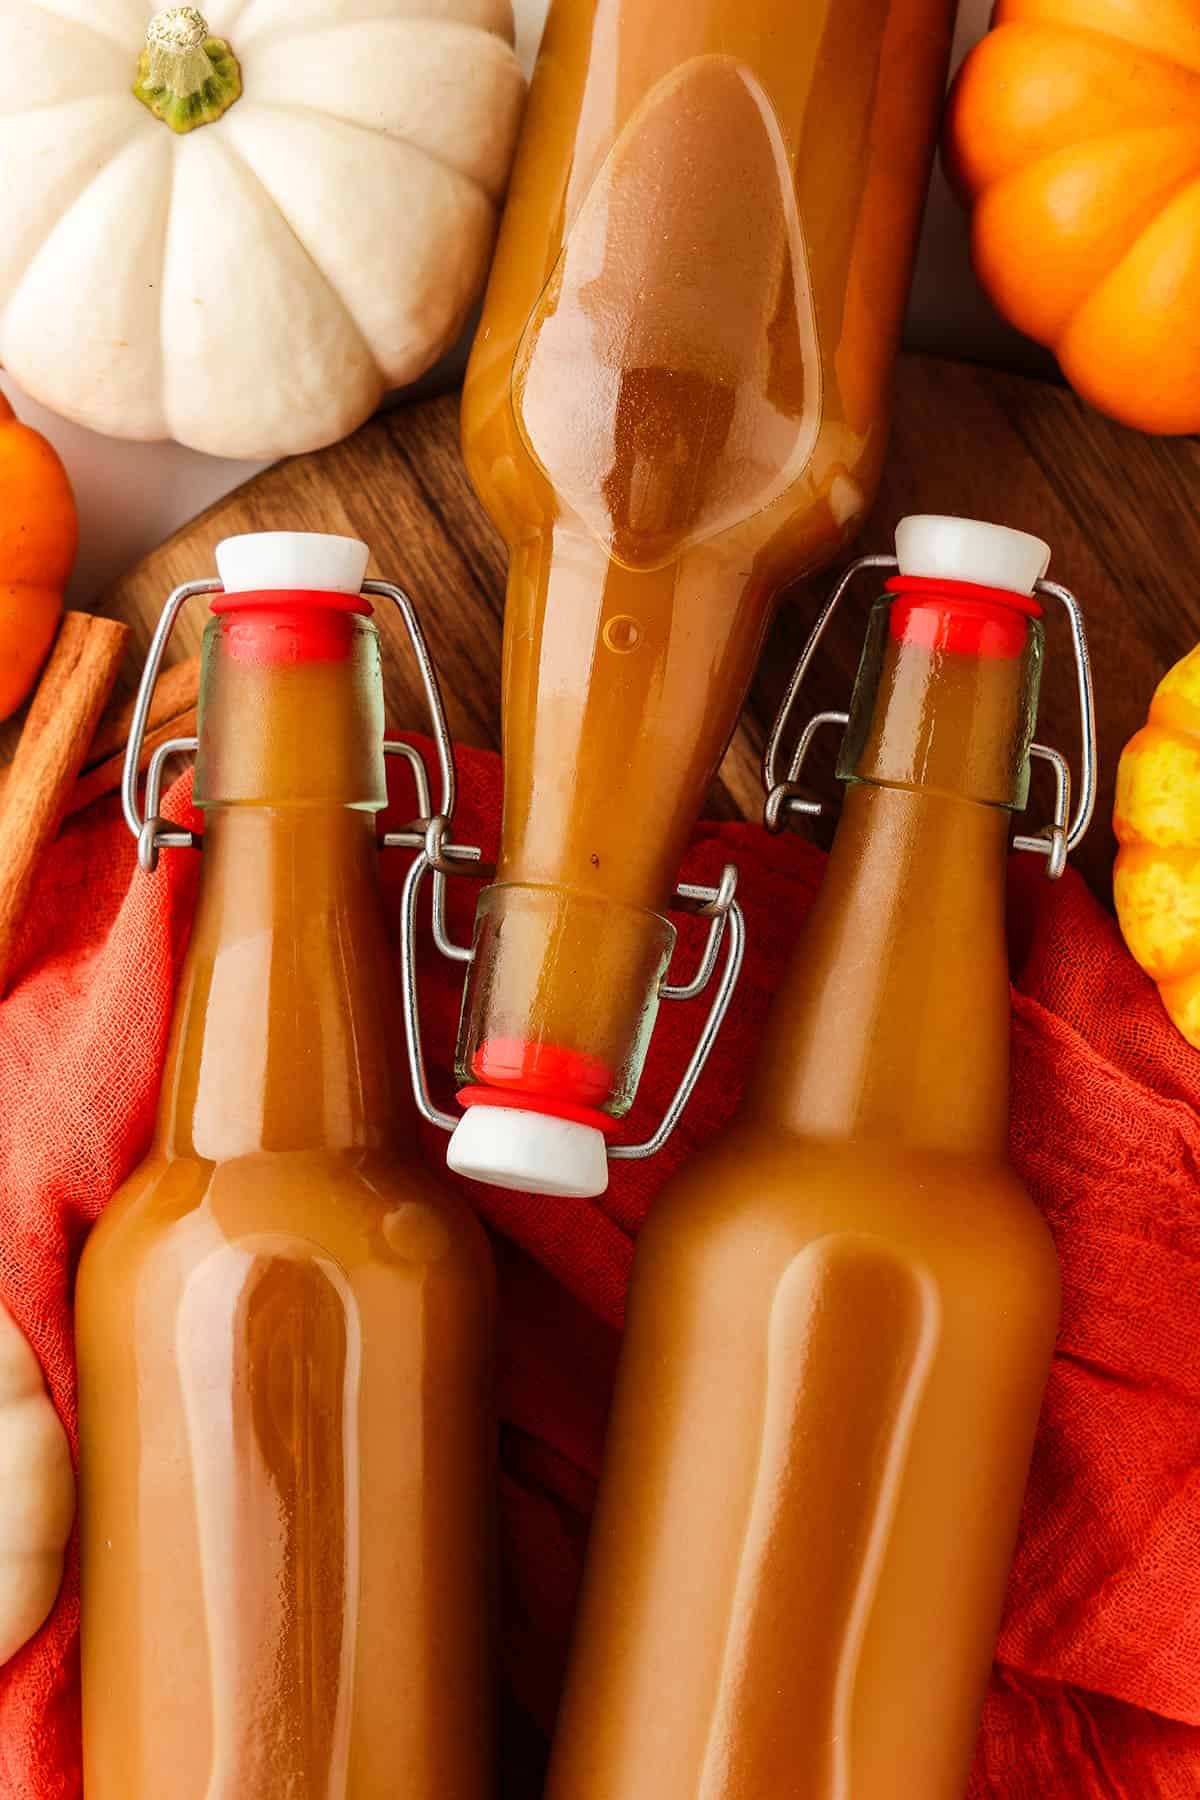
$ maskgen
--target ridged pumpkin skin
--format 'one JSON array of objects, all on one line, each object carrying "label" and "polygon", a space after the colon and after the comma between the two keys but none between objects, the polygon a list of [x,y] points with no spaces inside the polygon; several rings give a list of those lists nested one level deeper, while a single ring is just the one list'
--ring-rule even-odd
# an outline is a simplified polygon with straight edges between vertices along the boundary
[{"label": "ridged pumpkin skin", "polygon": [[1200,0],[999,0],[991,33],[970,54],[951,93],[944,151],[950,175],[973,210],[972,254],[980,282],[1004,316],[1026,334],[1053,349],[1069,382],[1087,401],[1126,424],[1156,434],[1200,431]]},{"label": "ridged pumpkin skin", "polygon": [[411,383],[457,340],[487,272],[526,89],[514,48],[511,0],[204,0],[201,8],[152,0],[0,0],[0,327],[0,362],[25,393],[78,424],[125,439],[173,439],[209,454],[266,461],[339,441],[369,417],[388,390]]},{"label": "ridged pumpkin skin", "polygon": [[49,443],[37,432],[17,421],[4,395],[0,393],[0,722],[16,711],[30,691],[53,640],[63,608],[63,591],[73,566],[78,543],[78,519],[71,486],[62,463]]},{"label": "ridged pumpkin skin", "polygon": [[1118,766],[1114,827],[1120,847],[1114,871],[1114,894],[1120,926],[1132,954],[1158,986],[1167,1011],[1186,1039],[1200,1049],[1200,649],[1199,645],[1164,677],[1154,695],[1147,724],[1128,743]]}]

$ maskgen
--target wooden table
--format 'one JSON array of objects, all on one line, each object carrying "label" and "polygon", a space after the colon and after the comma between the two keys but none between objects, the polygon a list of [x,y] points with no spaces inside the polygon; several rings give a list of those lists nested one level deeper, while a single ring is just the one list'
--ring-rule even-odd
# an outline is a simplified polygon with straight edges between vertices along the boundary
[{"label": "wooden table", "polygon": [[[1109,819],[1116,760],[1125,741],[1143,720],[1153,687],[1165,669],[1200,638],[1200,440],[1146,438],[1102,419],[1065,390],[1037,380],[911,354],[899,366],[892,446],[880,496],[859,548],[888,549],[896,519],[910,511],[939,511],[983,517],[1034,531],[1053,546],[1052,575],[1076,591],[1088,616],[1100,724],[1101,790],[1095,825],[1076,859],[1097,893],[1107,896],[1113,848]],[[499,734],[499,666],[505,566],[504,549],[468,485],[458,448],[457,396],[448,396],[385,414],[338,447],[273,467],[202,515],[128,574],[105,599],[104,609],[130,621],[139,654],[169,590],[179,581],[213,573],[212,549],[233,532],[275,528],[342,532],[364,538],[374,550],[373,571],[402,582],[416,598],[446,686],[451,728],[464,743],[495,747]],[[828,576],[786,597],[710,806],[715,816],[760,816],[759,764],[765,737]],[[870,582],[831,627],[812,672],[804,713],[844,706],[854,679]],[[1078,764],[1078,724],[1068,636],[1062,619],[1050,617],[1039,736]],[[394,724],[417,728],[424,719],[415,673],[401,646],[386,658],[389,712]],[[828,736],[814,748],[809,772],[813,789],[832,797],[835,744]],[[204,616],[196,605],[172,642],[172,658],[195,650]],[[1037,773],[1028,822],[1039,825],[1049,816],[1050,782]]]}]

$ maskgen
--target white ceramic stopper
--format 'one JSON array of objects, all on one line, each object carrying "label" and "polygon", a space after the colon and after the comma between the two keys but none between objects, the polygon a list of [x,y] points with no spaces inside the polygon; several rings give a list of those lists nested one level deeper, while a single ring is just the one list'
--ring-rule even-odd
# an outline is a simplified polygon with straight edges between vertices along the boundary
[{"label": "white ceramic stopper", "polygon": [[592,1198],[604,1193],[608,1185],[608,1163],[604,1134],[596,1128],[533,1111],[482,1104],[469,1107],[451,1138],[447,1158],[451,1170],[486,1184],[520,1191],[564,1197]]},{"label": "white ceramic stopper", "polygon": [[215,553],[219,576],[227,593],[279,590],[304,590],[356,594],[361,591],[369,559],[368,547],[358,540],[334,535],[293,532],[266,532],[235,536],[220,542]]},{"label": "white ceramic stopper", "polygon": [[1027,595],[1045,574],[1050,562],[1050,549],[1041,539],[1014,529],[982,521],[943,515],[912,515],[900,521],[895,532],[895,547],[901,575],[958,581],[999,588]]}]

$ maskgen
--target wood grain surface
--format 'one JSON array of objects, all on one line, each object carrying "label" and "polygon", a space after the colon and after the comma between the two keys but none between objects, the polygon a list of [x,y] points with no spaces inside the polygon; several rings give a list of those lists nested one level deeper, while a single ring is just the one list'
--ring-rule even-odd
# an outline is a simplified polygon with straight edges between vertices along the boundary
[{"label": "wood grain surface", "polygon": [[[910,354],[899,367],[892,446],[882,490],[859,549],[887,549],[896,520],[910,511],[939,511],[988,518],[1036,532],[1053,545],[1052,575],[1076,591],[1088,616],[1100,721],[1101,793],[1095,825],[1076,859],[1097,893],[1107,897],[1113,848],[1109,818],[1119,749],[1144,718],[1153,687],[1166,668],[1200,638],[1200,440],[1147,438],[1105,421],[1067,391],[1040,381]],[[388,413],[333,449],[283,463],[260,476],[194,521],[127,575],[104,600],[103,609],[129,622],[139,659],[169,589],[181,581],[214,574],[213,547],[226,534],[266,529],[318,530],[360,536],[373,547],[372,572],[402,583],[416,599],[445,684],[451,728],[463,743],[493,747],[499,742],[499,675],[505,551],[468,484],[458,448],[457,397],[452,395]],[[759,766],[764,737],[828,576],[787,595],[711,802],[715,816],[758,816],[761,809]],[[873,585],[867,580],[831,628],[812,672],[805,713],[846,705]],[[1039,736],[1078,764],[1078,729],[1069,641],[1063,620],[1051,616]],[[384,615],[389,720],[407,729],[425,726],[417,677],[391,621]],[[832,797],[835,742],[817,742],[811,764],[812,789]],[[195,602],[171,646],[171,660],[195,651],[206,615]],[[1048,816],[1049,784],[1036,777],[1029,827]]]}]

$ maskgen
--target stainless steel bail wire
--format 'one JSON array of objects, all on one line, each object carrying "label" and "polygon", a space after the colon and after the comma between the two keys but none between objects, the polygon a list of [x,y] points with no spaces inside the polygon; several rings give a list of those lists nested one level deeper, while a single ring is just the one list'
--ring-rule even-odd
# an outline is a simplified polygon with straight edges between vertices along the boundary
[{"label": "stainless steel bail wire", "polygon": [[816,651],[831,619],[847,590],[858,575],[870,569],[897,568],[896,558],[876,554],[858,558],[843,572],[822,606],[794,669],[788,687],[773,724],[764,754],[762,773],[766,797],[763,822],[771,833],[782,831],[787,815],[797,812],[819,817],[824,809],[820,803],[805,801],[793,792],[816,730],[823,724],[838,723],[844,728],[848,720],[848,713],[823,713],[810,720],[801,737],[786,778],[781,780],[779,772],[783,741],[801,689]]},{"label": "stainless steel bail wire", "polygon": [[[172,739],[157,747],[148,766],[144,814],[138,803],[138,779],[147,722],[164,652],[183,606],[193,598],[223,591],[220,580],[208,579],[182,584],[171,593],[155,628],[136,696],[123,769],[121,793],[124,817],[138,844],[138,863],[145,872],[154,872],[162,848],[198,848],[202,835],[165,824],[159,816],[163,768],[172,753],[196,753],[197,738]],[[403,589],[386,581],[368,580],[362,586],[363,597],[389,599],[398,609],[420,674],[438,760],[441,791],[439,813],[431,814],[431,786],[421,753],[401,740],[385,740],[384,755],[403,757],[413,770],[422,817],[406,830],[383,835],[380,846],[421,848],[430,841],[436,844],[435,873],[439,883],[455,860],[479,860],[479,850],[446,843],[456,803],[457,787],[454,753],[438,678],[414,604]]]},{"label": "stainless steel bail wire", "polygon": [[1054,822],[1045,833],[1015,836],[1014,844],[1017,849],[1046,854],[1048,878],[1057,879],[1065,868],[1068,854],[1075,849],[1087,831],[1095,809],[1098,765],[1097,734],[1092,670],[1084,616],[1074,593],[1061,584],[1042,579],[1035,584],[1035,592],[1039,598],[1055,600],[1066,610],[1072,640],[1080,718],[1080,792],[1073,817],[1070,813],[1070,771],[1062,755],[1055,748],[1034,744],[1030,752],[1055,768],[1057,790]]},{"label": "stainless steel bail wire", "polygon": [[[660,983],[659,997],[670,1001],[697,998],[713,979],[723,940],[727,950],[710,1009],[681,1080],[655,1131],[641,1143],[608,1145],[609,1160],[641,1160],[657,1154],[669,1140],[689,1102],[723,1026],[743,964],[745,948],[745,918],[736,897],[738,874],[735,865],[726,865],[717,888],[682,883],[674,897],[671,910],[686,910],[711,922],[696,976],[684,984]],[[406,876],[401,905],[401,991],[410,1074],[418,1111],[426,1121],[448,1133],[455,1130],[461,1118],[439,1108],[431,1097],[423,1054],[415,950],[417,909],[421,887],[428,873],[437,873],[427,849],[419,852]],[[436,898],[434,901],[434,933],[441,951],[459,961],[472,961],[473,950],[441,942]],[[441,850],[454,866],[480,853],[444,845]],[[464,867],[452,872],[483,874],[479,868]]]},{"label": "stainless steel bail wire", "polygon": [[[430,776],[419,750],[401,740],[385,740],[384,755],[405,759],[413,773],[421,815],[404,829],[382,835],[380,848],[409,848],[418,852],[405,882],[401,934],[402,996],[408,1054],[418,1106],[429,1121],[451,1131],[459,1120],[433,1107],[425,1075],[415,971],[415,924],[417,895],[427,873],[433,876],[433,935],[439,952],[458,963],[470,963],[474,949],[453,943],[446,924],[446,879],[455,873],[489,877],[479,847],[453,843],[450,833],[458,794],[454,753],[436,670],[413,602],[401,587],[371,579],[361,587],[365,597],[389,599],[398,608],[420,674],[438,760],[441,791],[439,809],[433,812]],[[703,1070],[724,1021],[744,959],[745,921],[736,899],[737,870],[728,865],[717,888],[681,885],[672,906],[710,919],[710,928],[697,973],[687,983],[660,985],[660,998],[685,1001],[698,997],[714,978],[723,940],[728,946],[711,1008],[687,1068],[659,1126],[644,1144],[612,1147],[609,1155],[633,1160],[655,1154],[672,1134]],[[122,802],[125,819],[137,842],[140,867],[152,873],[163,848],[199,848],[202,835],[166,824],[159,815],[164,766],[171,754],[196,752],[197,738],[172,739],[155,748],[148,765],[144,813],[138,802],[138,775],[151,703],[165,650],[181,610],[190,599],[222,591],[221,581],[209,579],[183,584],[171,593],[155,628],[137,692],[123,769]]]},{"label": "stainless steel bail wire", "polygon": [[138,863],[144,872],[151,873],[156,869],[161,848],[198,848],[200,837],[191,831],[165,825],[158,814],[162,769],[168,755],[175,751],[196,752],[196,738],[170,740],[156,751],[148,773],[146,813],[144,817],[138,805],[138,780],[147,720],[165,649],[183,606],[192,598],[221,591],[222,584],[213,578],[179,585],[170,595],[156,625],[138,687],[122,773],[121,795],[124,818],[138,845]]},{"label": "stainless steel bail wire", "polygon": [[662,984],[659,997],[670,1000],[685,1000],[699,996],[713,976],[723,936],[728,938],[726,956],[712,1004],[686,1069],[655,1131],[647,1139],[632,1145],[613,1144],[608,1146],[609,1160],[643,1160],[657,1154],[672,1136],[691,1098],[719,1036],[741,973],[745,949],[745,924],[743,912],[735,897],[738,877],[736,865],[727,864],[717,889],[681,883],[674,897],[673,906],[711,918],[710,930],[699,969],[691,984]]},{"label": "stainless steel bail wire", "polygon": [[[1072,592],[1058,583],[1040,579],[1033,589],[1038,598],[1057,601],[1066,611],[1071,635],[1080,715],[1080,786],[1073,815],[1071,811],[1071,776],[1065,757],[1055,748],[1033,743],[1029,755],[1046,762],[1054,769],[1056,788],[1054,814],[1051,824],[1038,834],[1016,834],[1013,847],[1045,856],[1047,877],[1057,879],[1064,870],[1069,852],[1075,849],[1089,827],[1096,803],[1097,741],[1092,669],[1082,609]],[[819,817],[827,810],[821,802],[804,799],[796,790],[814,737],[821,728],[834,724],[844,731],[850,716],[844,712],[826,712],[814,716],[804,727],[784,778],[780,774],[783,744],[800,691],[817,648],[833,614],[853,581],[866,570],[898,570],[895,556],[874,553],[856,560],[844,571],[822,607],[799,658],[770,733],[762,764],[765,792],[764,823],[770,832],[779,833],[791,813]]]}]

